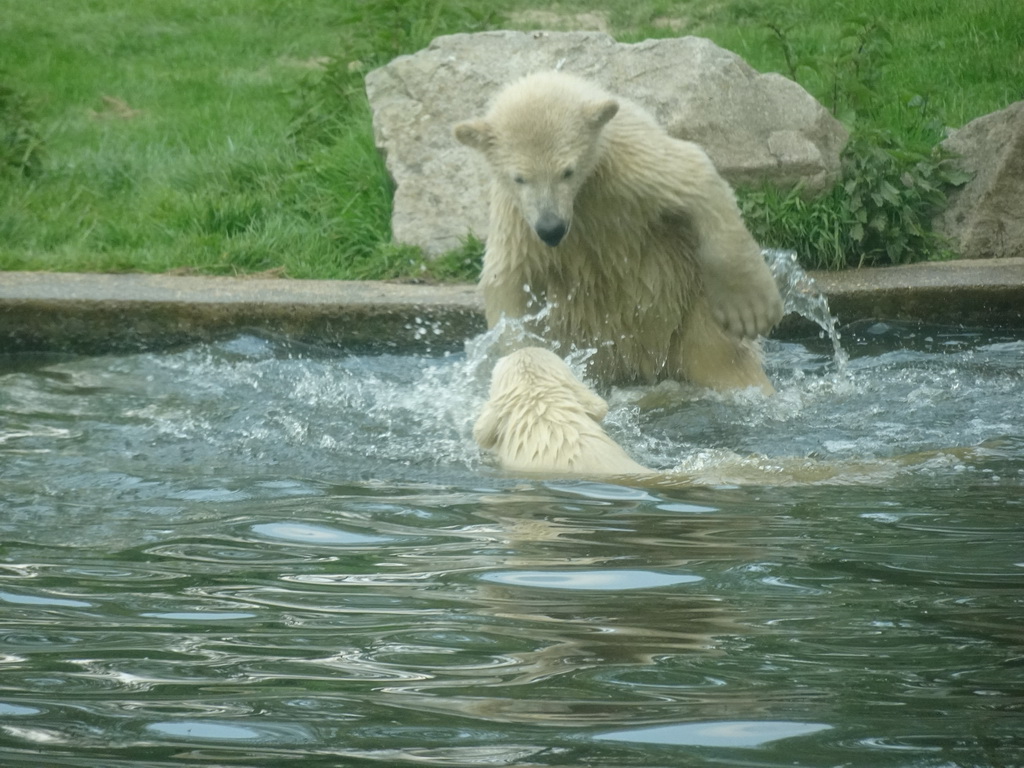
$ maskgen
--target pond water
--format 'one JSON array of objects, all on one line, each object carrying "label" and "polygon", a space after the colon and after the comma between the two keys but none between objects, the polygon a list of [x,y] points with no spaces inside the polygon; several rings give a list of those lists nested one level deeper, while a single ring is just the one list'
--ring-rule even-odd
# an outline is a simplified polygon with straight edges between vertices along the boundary
[{"label": "pond water", "polygon": [[1024,763],[1024,334],[871,323],[844,329],[842,357],[818,336],[768,344],[768,362],[778,395],[716,394],[679,387],[610,392],[609,430],[637,460],[666,471],[665,481],[647,487],[505,477],[482,460],[471,438],[471,422],[486,393],[488,362],[479,349],[436,355],[351,354],[251,336],[164,353],[79,357],[0,356],[0,765],[97,768],[176,766],[1006,766]]}]

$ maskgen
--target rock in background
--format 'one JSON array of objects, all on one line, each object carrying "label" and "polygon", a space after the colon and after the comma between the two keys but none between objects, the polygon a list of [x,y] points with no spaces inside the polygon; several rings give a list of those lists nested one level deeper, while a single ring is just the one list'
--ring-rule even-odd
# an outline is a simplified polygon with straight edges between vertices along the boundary
[{"label": "rock in background", "polygon": [[399,57],[365,77],[377,145],[386,156],[388,168],[396,184],[392,225],[395,241],[422,246],[431,255],[458,247],[467,234],[486,238],[488,177],[481,157],[454,140],[451,130],[456,122],[483,115],[491,98],[507,83],[533,71],[555,68],[593,79],[612,91],[646,106],[673,136],[701,143],[723,175],[734,185],[770,183],[787,188],[801,182],[810,193],[827,190],[839,175],[839,156],[849,136],[841,124],[799,85],[781,75],[757,73],[738,56],[703,38],[687,37],[622,44],[600,32],[498,32],[441,36],[417,54]]},{"label": "rock in background", "polygon": [[963,170],[974,175],[972,181],[950,193],[946,210],[934,223],[936,230],[950,239],[955,250],[964,258],[980,258],[1024,256],[1024,101],[1019,101],[1004,109],[976,119],[965,126],[943,142],[942,146],[960,156],[958,163]]}]

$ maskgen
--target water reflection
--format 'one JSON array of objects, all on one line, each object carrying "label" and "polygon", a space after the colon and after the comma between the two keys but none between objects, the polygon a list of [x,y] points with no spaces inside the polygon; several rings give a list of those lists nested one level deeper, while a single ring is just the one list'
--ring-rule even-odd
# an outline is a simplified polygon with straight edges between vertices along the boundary
[{"label": "water reflection", "polygon": [[253,525],[252,530],[259,535],[281,540],[305,544],[349,546],[368,546],[382,543],[391,540],[387,537],[356,533],[326,526],[306,523],[288,522],[286,523],[268,523]]},{"label": "water reflection", "polygon": [[179,720],[153,723],[146,726],[147,730],[159,736],[168,737],[174,740],[205,740],[234,742],[238,741],[264,743],[298,743],[312,740],[312,736],[303,730],[292,725],[262,723],[258,725],[243,725],[205,720]]},{"label": "water reflection", "polygon": [[635,742],[639,743],[705,747],[748,748],[759,747],[772,742],[812,734],[832,728],[823,724],[769,721],[756,722],[728,721],[719,722],[667,725],[597,734],[594,738],[600,740]]},{"label": "water reflection", "polygon": [[555,570],[541,571],[537,570],[499,571],[487,573],[482,576],[484,580],[506,585],[533,588],[564,590],[599,590],[616,591],[654,588],[701,581],[703,577],[692,575],[660,573],[653,571],[618,569],[606,570]]}]

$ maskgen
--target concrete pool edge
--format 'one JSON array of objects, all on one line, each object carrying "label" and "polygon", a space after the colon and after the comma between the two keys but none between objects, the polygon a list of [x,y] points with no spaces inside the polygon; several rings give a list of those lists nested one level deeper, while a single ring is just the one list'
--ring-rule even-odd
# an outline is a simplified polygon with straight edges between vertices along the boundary
[{"label": "concrete pool edge", "polygon": [[[248,331],[278,335],[297,341],[347,347],[439,351],[461,348],[463,340],[483,330],[482,304],[474,284],[423,285],[406,283],[124,274],[0,272],[0,352],[31,351],[88,353],[159,348],[210,340]],[[968,260],[812,274],[841,325],[861,320],[911,320],[967,326],[1024,327],[1024,258],[989,260]],[[781,335],[800,333],[806,324],[788,317],[777,333]]]}]

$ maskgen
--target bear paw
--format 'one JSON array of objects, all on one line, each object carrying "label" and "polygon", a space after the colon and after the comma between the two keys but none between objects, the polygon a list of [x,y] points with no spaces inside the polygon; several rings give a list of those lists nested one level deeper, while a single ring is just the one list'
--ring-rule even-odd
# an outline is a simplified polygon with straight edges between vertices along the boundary
[{"label": "bear paw", "polygon": [[776,284],[766,264],[762,260],[752,264],[746,269],[736,270],[735,266],[725,275],[706,275],[705,292],[713,318],[726,332],[738,337],[752,339],[768,333],[784,315],[784,305]]}]

